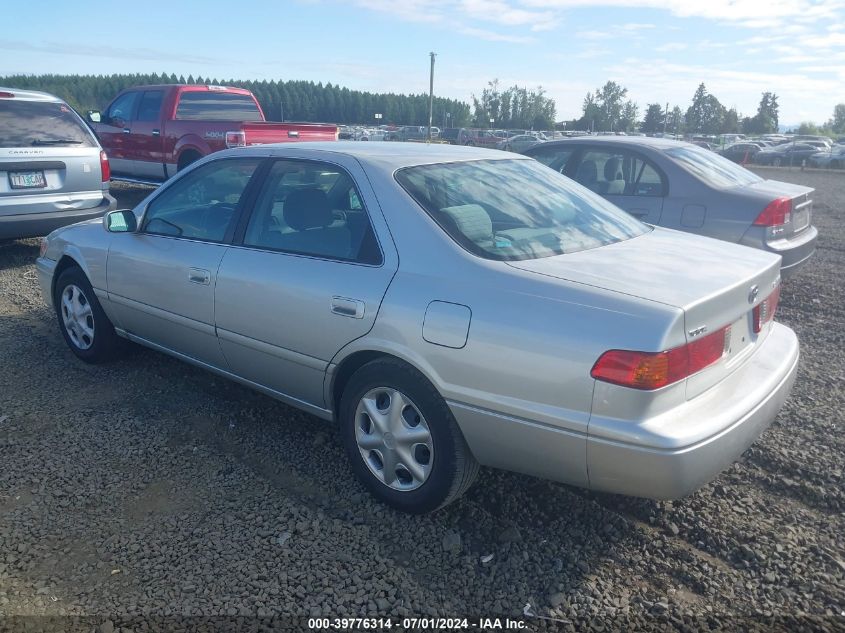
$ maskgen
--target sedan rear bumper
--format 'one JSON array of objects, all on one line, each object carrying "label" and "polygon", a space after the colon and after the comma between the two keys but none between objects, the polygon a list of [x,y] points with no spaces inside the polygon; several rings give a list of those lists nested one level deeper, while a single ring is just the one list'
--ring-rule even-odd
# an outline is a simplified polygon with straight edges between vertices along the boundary
[{"label": "sedan rear bumper", "polygon": [[[587,463],[590,489],[657,499],[672,499],[684,497],[710,481],[731,464],[749,447],[772,422],[788,396],[796,376],[799,353],[798,339],[789,328],[773,322],[769,335],[754,356],[721,383],[664,415],[660,421],[631,422],[631,442],[600,438],[601,420],[591,421],[587,445]],[[710,436],[687,445],[683,441],[684,427],[700,434],[703,424],[710,430]],[[648,444],[642,444],[642,426],[651,426]],[[665,442],[659,441],[661,426],[665,431]]]},{"label": "sedan rear bumper", "polygon": [[58,228],[79,222],[97,218],[116,208],[116,200],[107,193],[104,193],[102,202],[96,207],[82,209],[0,216],[0,239],[11,239],[44,236]]}]

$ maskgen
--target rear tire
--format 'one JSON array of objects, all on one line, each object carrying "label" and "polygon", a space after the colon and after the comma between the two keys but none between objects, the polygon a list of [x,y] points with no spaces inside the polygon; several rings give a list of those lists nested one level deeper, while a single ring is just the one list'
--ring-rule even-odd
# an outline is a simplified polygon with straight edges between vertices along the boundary
[{"label": "rear tire", "polygon": [[125,341],[116,334],[112,324],[102,309],[90,283],[82,270],[74,266],[62,272],[56,282],[53,301],[60,330],[68,346],[75,355],[85,362],[95,364],[109,361],[118,357],[125,350]]},{"label": "rear tire", "polygon": [[782,164],[782,159],[779,157],[775,157],[773,160],[773,166],[780,167]]},{"label": "rear tire", "polygon": [[431,383],[416,369],[399,360],[384,358],[368,363],[355,372],[345,387],[340,403],[338,416],[345,448],[356,477],[379,500],[401,511],[417,514],[430,512],[449,504],[463,494],[476,479],[479,468],[446,402]]},{"label": "rear tire", "polygon": [[177,166],[177,172],[181,171],[187,167],[194,162],[198,160],[203,157],[197,152],[193,151],[188,151],[180,156]]}]

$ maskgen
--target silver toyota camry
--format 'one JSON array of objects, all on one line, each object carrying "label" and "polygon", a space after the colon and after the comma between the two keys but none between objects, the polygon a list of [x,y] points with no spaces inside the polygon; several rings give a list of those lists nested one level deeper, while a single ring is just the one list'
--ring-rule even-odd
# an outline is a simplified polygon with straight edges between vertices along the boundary
[{"label": "silver toyota camry", "polygon": [[376,497],[406,512],[429,512],[455,499],[472,484],[480,464],[525,473],[583,487],[651,498],[677,498],[693,492],[733,462],[775,418],[794,382],[799,352],[795,333],[772,320],[778,303],[780,257],[768,252],[644,224],[597,195],[531,159],[491,150],[420,144],[340,143],[243,148],[213,154],[171,179],[134,209],[54,231],[44,242],[37,267],[45,299],[55,308],[61,333],[75,356],[94,363],[115,357],[129,340],[164,352],[251,387],[339,425],[353,472]]}]

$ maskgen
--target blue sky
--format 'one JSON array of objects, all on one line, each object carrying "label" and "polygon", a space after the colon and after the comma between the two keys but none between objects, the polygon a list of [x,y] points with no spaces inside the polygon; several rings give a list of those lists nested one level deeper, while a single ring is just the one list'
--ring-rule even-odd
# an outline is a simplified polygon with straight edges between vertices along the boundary
[{"label": "blue sky", "polygon": [[584,94],[612,78],[626,87],[643,112],[648,101],[686,107],[700,81],[728,107],[737,107],[742,114],[754,114],[762,91],[775,91],[780,97],[782,123],[828,120],[836,103],[845,102],[845,0],[372,0],[202,1],[188,2],[149,0],[107,8],[55,0],[38,3],[37,19],[15,20],[13,28],[0,29],[0,75],[19,73],[82,73],[171,72],[224,78],[261,79],[310,79],[373,91],[428,92],[428,51],[437,52],[435,94],[467,100],[495,77],[504,85],[543,86],[557,102],[558,119],[578,117]]}]

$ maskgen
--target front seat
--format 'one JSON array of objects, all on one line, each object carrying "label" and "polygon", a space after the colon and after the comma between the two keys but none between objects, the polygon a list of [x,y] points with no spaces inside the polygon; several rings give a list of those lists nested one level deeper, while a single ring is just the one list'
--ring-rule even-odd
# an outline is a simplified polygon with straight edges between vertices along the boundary
[{"label": "front seat", "polygon": [[466,204],[442,208],[441,212],[448,219],[446,223],[456,229],[459,237],[463,237],[471,243],[484,249],[492,249],[494,242],[494,235],[492,221],[488,213],[479,204]]}]

